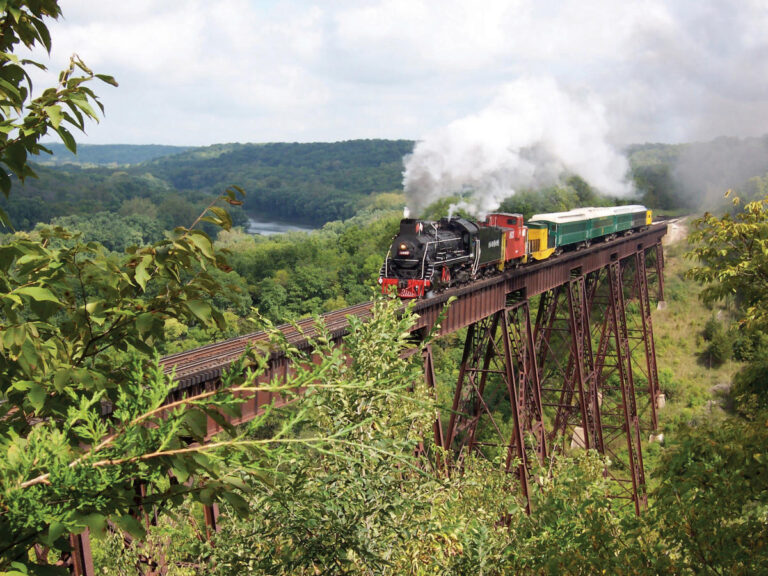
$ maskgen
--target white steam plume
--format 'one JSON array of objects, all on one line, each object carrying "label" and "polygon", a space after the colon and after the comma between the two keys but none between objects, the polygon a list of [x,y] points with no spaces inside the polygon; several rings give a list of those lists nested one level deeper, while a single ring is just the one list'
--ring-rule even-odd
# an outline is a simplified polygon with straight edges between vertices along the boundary
[{"label": "white steam plume", "polygon": [[608,140],[609,129],[604,108],[593,96],[579,97],[562,91],[553,79],[545,78],[526,78],[506,85],[490,106],[478,113],[458,120],[430,134],[416,145],[413,153],[405,157],[404,185],[407,201],[412,213],[417,215],[434,200],[468,191],[472,192],[459,206],[478,216],[496,209],[502,200],[521,188],[540,187],[555,184],[563,174],[578,174],[599,191],[616,196],[630,195],[633,189],[626,179],[629,168],[628,161],[611,146]]}]

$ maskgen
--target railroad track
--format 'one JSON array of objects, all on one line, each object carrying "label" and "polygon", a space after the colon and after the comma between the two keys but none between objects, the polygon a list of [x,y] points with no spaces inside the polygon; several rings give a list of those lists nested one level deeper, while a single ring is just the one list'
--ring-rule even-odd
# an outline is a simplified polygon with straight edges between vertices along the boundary
[{"label": "railroad track", "polygon": [[[177,383],[177,390],[210,378],[213,373],[219,374],[241,356],[247,348],[267,345],[269,341],[269,334],[262,331],[237,337],[192,350],[173,354],[163,357],[160,362],[166,374],[174,373],[174,378]],[[345,335],[348,325],[347,315],[364,318],[370,315],[371,301],[324,314],[320,317],[327,329],[335,339]],[[306,344],[308,340],[317,334],[315,319],[307,318],[292,324],[284,324],[276,328],[283,334],[287,342],[300,348]]]}]

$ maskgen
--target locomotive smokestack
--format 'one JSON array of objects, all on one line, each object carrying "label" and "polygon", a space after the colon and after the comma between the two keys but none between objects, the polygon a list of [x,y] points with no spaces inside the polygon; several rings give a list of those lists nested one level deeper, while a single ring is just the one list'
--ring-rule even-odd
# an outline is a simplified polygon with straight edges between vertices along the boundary
[{"label": "locomotive smokestack", "polygon": [[404,219],[408,219],[410,216],[410,211],[408,207],[409,206],[405,206],[403,210],[403,217]]}]

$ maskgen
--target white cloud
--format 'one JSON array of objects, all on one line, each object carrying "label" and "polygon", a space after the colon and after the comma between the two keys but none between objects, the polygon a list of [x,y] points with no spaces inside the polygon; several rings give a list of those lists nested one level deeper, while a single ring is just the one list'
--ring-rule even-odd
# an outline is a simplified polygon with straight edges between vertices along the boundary
[{"label": "white cloud", "polygon": [[[724,0],[484,0],[335,0],[331,2],[260,0],[60,0],[65,19],[51,26],[54,45],[51,68],[58,71],[75,51],[96,71],[116,75],[121,88],[97,87],[108,109],[105,121],[89,130],[91,142],[146,141],[203,144],[227,140],[330,140],[374,136],[415,138],[479,110],[506,84],[524,76],[550,76],[566,89],[597,93],[608,108],[609,136],[626,142],[711,137],[718,133],[751,134],[768,131],[768,14],[762,0],[734,3]],[[36,86],[45,85],[36,74]]]}]

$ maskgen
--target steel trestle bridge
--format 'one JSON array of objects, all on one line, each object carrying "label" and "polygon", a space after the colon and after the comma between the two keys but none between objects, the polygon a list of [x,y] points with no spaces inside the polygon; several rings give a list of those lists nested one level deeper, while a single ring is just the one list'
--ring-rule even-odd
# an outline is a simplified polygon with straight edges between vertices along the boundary
[{"label": "steel trestle bridge", "polygon": [[[633,506],[638,515],[648,504],[642,454],[642,436],[658,427],[657,412],[660,391],[653,334],[650,286],[655,285],[657,300],[664,301],[662,239],[668,228],[660,222],[644,230],[519,268],[464,286],[453,288],[414,305],[418,318],[412,329],[416,350],[423,355],[425,380],[432,389],[437,386],[432,345],[418,345],[442,314],[438,337],[464,330],[464,347],[449,411],[434,422],[434,444],[444,449],[456,467],[471,453],[502,459],[508,471],[518,476],[521,496],[529,512],[531,470],[551,457],[577,449],[593,449],[607,457],[604,474],[614,480],[612,496]],[[221,374],[251,346],[269,342],[267,333],[256,333],[162,358],[166,373],[174,373],[177,385],[169,397],[169,402],[207,392],[221,386]],[[370,314],[371,302],[328,313],[321,318],[334,341],[340,343],[347,333],[349,315],[365,318]],[[94,574],[87,534],[71,536],[74,551],[68,561],[73,574]],[[314,320],[278,327],[294,348],[311,350]],[[253,419],[266,405],[283,403],[279,395],[264,391],[247,399],[235,424]],[[290,377],[292,367],[281,351],[272,351],[262,381]],[[512,430],[506,432],[491,407],[490,397],[507,403],[512,416]],[[205,509],[206,524],[215,531],[218,512],[215,505]],[[208,418],[208,437],[222,431],[218,423]],[[450,297],[454,299],[445,313],[444,308]]]}]

